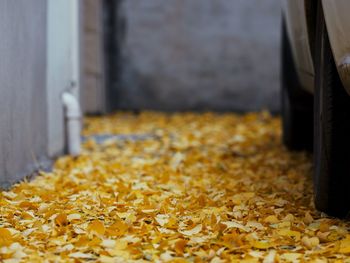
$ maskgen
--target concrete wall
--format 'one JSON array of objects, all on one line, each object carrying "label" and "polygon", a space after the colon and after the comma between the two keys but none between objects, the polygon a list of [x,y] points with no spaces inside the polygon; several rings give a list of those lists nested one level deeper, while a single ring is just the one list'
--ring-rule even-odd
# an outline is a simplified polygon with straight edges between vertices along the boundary
[{"label": "concrete wall", "polygon": [[113,88],[118,96],[115,101],[117,108],[134,109],[147,108],[169,110],[205,109],[226,110],[257,110],[265,107],[274,110],[278,109],[279,99],[278,88],[279,78],[280,0],[174,0],[170,1],[158,0],[122,0],[119,9],[119,24],[125,25],[120,43],[121,53],[120,70],[117,84]]},{"label": "concrete wall", "polygon": [[105,102],[106,98],[104,84],[104,80],[103,37],[103,9],[102,0],[85,0],[82,2],[84,11],[83,22],[83,47],[84,61],[82,69],[83,73],[84,85],[82,91],[82,101],[84,112],[89,113],[102,113],[106,111],[106,104]]},{"label": "concrete wall", "polygon": [[1,36],[0,47],[0,187],[5,187],[29,174],[38,168],[46,160],[47,129],[46,112],[46,69],[46,0],[0,0],[0,32]]}]

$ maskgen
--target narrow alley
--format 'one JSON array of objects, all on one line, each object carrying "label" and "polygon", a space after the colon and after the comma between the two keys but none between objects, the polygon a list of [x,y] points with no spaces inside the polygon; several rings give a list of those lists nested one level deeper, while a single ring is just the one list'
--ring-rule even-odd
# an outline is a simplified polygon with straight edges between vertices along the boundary
[{"label": "narrow alley", "polygon": [[0,263],[113,263],[136,262],[175,263],[350,263],[350,0],[344,0],[190,0],[0,0]]}]

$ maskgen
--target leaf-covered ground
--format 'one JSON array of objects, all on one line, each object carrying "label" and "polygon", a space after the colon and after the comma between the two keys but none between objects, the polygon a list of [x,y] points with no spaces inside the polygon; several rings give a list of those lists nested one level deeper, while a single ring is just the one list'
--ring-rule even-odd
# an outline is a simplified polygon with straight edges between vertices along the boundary
[{"label": "leaf-covered ground", "polygon": [[312,202],[311,163],[309,154],[288,152],[280,143],[280,120],[265,113],[240,115],[230,114],[195,114],[191,113],[175,114],[149,113],[136,114],[120,113],[106,117],[87,118],[83,135],[87,138],[83,153],[78,158],[64,157],[58,159],[52,173],[43,173],[30,182],[24,182],[14,186],[10,191],[0,192],[0,262],[82,262],[86,261],[109,262],[143,261],[166,262],[344,262],[350,254],[349,223],[340,220],[329,218],[315,211]]}]

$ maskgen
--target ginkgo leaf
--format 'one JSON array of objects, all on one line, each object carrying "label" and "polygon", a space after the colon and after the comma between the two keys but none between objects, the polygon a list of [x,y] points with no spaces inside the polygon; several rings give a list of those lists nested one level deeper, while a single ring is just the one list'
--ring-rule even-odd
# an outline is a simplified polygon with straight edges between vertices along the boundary
[{"label": "ginkgo leaf", "polygon": [[89,259],[93,259],[96,257],[92,254],[84,253],[80,252],[77,252],[69,254],[69,257],[74,258]]},{"label": "ginkgo leaf", "polygon": [[176,240],[175,246],[175,250],[178,255],[183,255],[186,245],[189,242],[185,241],[187,240],[181,239],[177,241]]},{"label": "ginkgo leaf", "polygon": [[59,214],[55,217],[55,221],[56,225],[60,226],[64,226],[68,225],[69,222],[66,214],[65,213],[61,213]]},{"label": "ginkgo leaf", "polygon": [[0,228],[0,247],[9,245],[13,242],[12,241],[13,238],[11,233],[8,229],[4,228]]},{"label": "ginkgo leaf", "polygon": [[179,234],[180,233],[186,236],[190,236],[195,235],[201,232],[202,228],[202,224],[200,224],[196,226],[191,229],[187,230],[179,230]]},{"label": "ginkgo leaf", "polygon": [[81,215],[76,213],[74,214],[69,214],[67,217],[68,220],[70,221],[74,220],[78,220],[81,219]]},{"label": "ginkgo leaf", "polygon": [[98,220],[95,220],[90,223],[89,224],[87,228],[88,231],[92,233],[98,234],[99,235],[103,235],[105,232],[105,227],[103,223],[104,222],[102,222]]},{"label": "ginkgo leaf", "polygon": [[281,143],[281,122],[278,116],[272,116],[267,112],[241,114],[227,113],[173,113],[141,112],[137,114],[121,112],[111,115],[85,118],[83,134],[85,138],[80,156],[59,156],[51,172],[42,172],[32,180],[20,182],[7,191],[0,191],[0,261],[9,262],[132,262],[136,261],[159,262],[261,262],[265,263],[286,262],[347,262],[350,258],[350,223],[346,220],[331,218],[314,210],[311,180],[312,166],[310,153],[290,152]]},{"label": "ginkgo leaf", "polygon": [[221,223],[227,226],[227,228],[236,228],[242,230],[246,232],[250,232],[251,230],[251,228],[243,225],[237,222],[233,221],[226,221]]}]

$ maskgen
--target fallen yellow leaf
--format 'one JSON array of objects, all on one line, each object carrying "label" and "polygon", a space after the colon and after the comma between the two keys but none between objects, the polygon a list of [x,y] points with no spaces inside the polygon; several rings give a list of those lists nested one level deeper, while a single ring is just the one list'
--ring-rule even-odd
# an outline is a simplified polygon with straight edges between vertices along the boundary
[{"label": "fallen yellow leaf", "polygon": [[92,233],[94,233],[100,235],[104,235],[105,231],[105,227],[103,223],[102,222],[98,220],[95,220],[93,221],[88,225],[87,230]]}]

